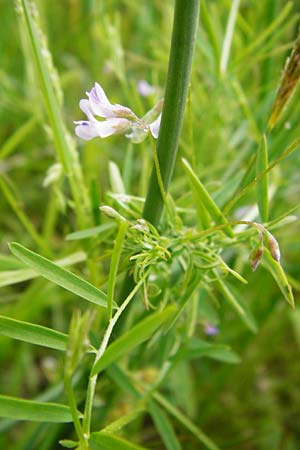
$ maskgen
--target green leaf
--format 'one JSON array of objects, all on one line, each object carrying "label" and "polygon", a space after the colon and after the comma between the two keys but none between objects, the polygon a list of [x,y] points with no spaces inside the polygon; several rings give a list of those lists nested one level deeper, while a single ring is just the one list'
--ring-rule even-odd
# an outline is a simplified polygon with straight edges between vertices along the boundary
[{"label": "green leaf", "polygon": [[94,366],[91,372],[92,377],[103,370],[115,361],[149,338],[154,332],[176,312],[176,308],[173,306],[169,306],[165,310],[153,314],[149,316],[136,325],[134,327],[119,338],[108,347],[101,358],[95,362]]},{"label": "green leaf", "polygon": [[181,450],[182,448],[177,438],[173,428],[172,424],[164,412],[154,401],[150,401],[148,407],[149,412],[154,423],[164,443],[167,450]]},{"label": "green leaf", "polygon": [[258,148],[256,158],[256,176],[264,172],[264,176],[257,181],[257,200],[260,216],[263,223],[268,221],[269,208],[268,201],[268,172],[266,172],[268,165],[268,149],[267,140],[265,135],[263,135],[262,140]]},{"label": "green leaf", "polygon": [[187,350],[185,353],[184,357],[190,359],[196,359],[202,357],[207,357],[216,360],[232,364],[236,364],[240,362],[240,357],[234,352],[233,352],[229,346],[221,344],[216,344],[212,343],[196,338],[192,338],[189,342]]},{"label": "green leaf", "polygon": [[[14,284],[21,282],[30,280],[38,276],[37,272],[31,269],[19,268],[25,266],[20,262],[15,260],[15,267],[13,267],[13,264],[8,261],[9,264],[8,268],[18,269],[16,270],[7,270],[0,272],[0,287],[2,287]],[[86,260],[86,254],[83,252],[76,252],[65,257],[61,259],[54,261],[55,264],[62,267],[67,266],[73,265]],[[3,264],[6,263],[4,259]]]},{"label": "green leaf", "polygon": [[[218,225],[227,223],[227,220],[206,189],[196,175],[189,163],[183,157],[182,162],[190,183],[194,190],[197,195],[198,200],[207,210],[211,217],[215,222]],[[230,225],[224,228],[224,232],[229,236],[233,236],[233,234]]]},{"label": "green leaf", "polygon": [[214,271],[216,278],[216,283],[219,289],[228,302],[235,310],[240,317],[247,326],[253,333],[257,333],[257,327],[254,319],[250,313],[245,308],[236,297],[232,290],[228,286],[221,278],[217,272],[218,271]]},{"label": "green leaf", "polygon": [[46,327],[9,318],[0,315],[0,334],[11,338],[34,344],[42,346],[59,350],[66,350],[66,345],[68,337],[66,334],[56,331]]},{"label": "green leaf", "polygon": [[116,223],[112,221],[110,221],[110,222],[102,224],[98,226],[81,230],[71,233],[66,236],[66,240],[70,241],[73,240],[81,240],[96,236],[99,238],[106,238],[116,227]]},{"label": "green leaf", "polygon": [[61,423],[72,422],[71,414],[68,406],[55,403],[46,403],[16,398],[0,395],[0,416],[17,420],[23,420],[43,422],[50,422]]},{"label": "green leaf", "polygon": [[134,421],[147,411],[143,408],[138,408],[124,415],[123,415],[118,419],[110,423],[104,428],[100,431],[107,433],[116,433],[130,423]]},{"label": "green leaf", "polygon": [[45,258],[31,251],[17,243],[10,243],[9,247],[13,254],[25,264],[36,271],[38,274],[78,296],[83,298],[102,307],[106,307],[106,294],[76,275],[62,268]]},{"label": "green leaf", "polygon": [[135,444],[131,443],[124,439],[108,433],[102,432],[91,433],[91,436],[89,440],[89,444],[92,450],[146,450],[145,448]]},{"label": "green leaf", "polygon": [[264,255],[262,260],[262,264],[271,274],[279,287],[287,302],[294,308],[295,304],[294,303],[294,298],[293,294],[292,289],[288,281],[284,271],[280,263],[274,260],[269,251],[265,248]]}]

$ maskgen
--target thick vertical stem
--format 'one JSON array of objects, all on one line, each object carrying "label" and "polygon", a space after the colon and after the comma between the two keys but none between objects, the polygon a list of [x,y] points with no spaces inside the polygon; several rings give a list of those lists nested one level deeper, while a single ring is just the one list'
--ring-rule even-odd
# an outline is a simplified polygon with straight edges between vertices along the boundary
[{"label": "thick vertical stem", "polygon": [[[190,77],[192,60],[195,43],[196,33],[199,16],[200,0],[176,0],[174,18],[169,64],[166,87],[164,105],[162,115],[160,131],[157,146],[157,151],[161,175],[166,193],[173,173],[181,130]],[[157,177],[156,170],[154,166],[152,173],[143,213],[143,217],[156,226],[158,225],[163,208],[163,199]]]}]

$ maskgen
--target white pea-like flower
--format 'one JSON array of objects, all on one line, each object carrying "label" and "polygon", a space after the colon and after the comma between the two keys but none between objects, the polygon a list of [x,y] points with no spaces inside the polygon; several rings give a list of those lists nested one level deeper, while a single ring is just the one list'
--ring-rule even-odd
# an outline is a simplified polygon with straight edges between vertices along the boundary
[{"label": "white pea-like flower", "polygon": [[[79,103],[80,109],[87,115],[87,120],[75,121],[75,132],[77,136],[85,140],[90,140],[97,137],[105,138],[114,134],[126,133],[126,137],[130,139],[134,135],[138,132],[140,137],[139,141],[143,140],[150,131],[155,139],[157,138],[160,124],[160,116],[153,122],[149,124],[145,123],[142,119],[139,119],[131,109],[122,105],[110,103],[102,87],[96,82],[90,92],[86,92],[88,99],[81,99]],[[99,121],[97,117],[104,119]]]}]

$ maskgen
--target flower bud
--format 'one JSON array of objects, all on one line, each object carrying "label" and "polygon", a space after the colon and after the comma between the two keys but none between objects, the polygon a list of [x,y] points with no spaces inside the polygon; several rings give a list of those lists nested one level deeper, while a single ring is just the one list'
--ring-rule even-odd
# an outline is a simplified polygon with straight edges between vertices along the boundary
[{"label": "flower bud", "polygon": [[278,262],[280,262],[280,259],[281,255],[279,246],[278,242],[275,238],[271,233],[267,231],[266,235],[267,247],[269,250],[273,259],[277,261]]},{"label": "flower bud", "polygon": [[249,256],[249,259],[252,270],[255,271],[257,268],[260,262],[263,255],[264,247],[261,245],[259,245],[252,250]]},{"label": "flower bud", "polygon": [[119,220],[125,221],[126,219],[122,216],[114,209],[111,207],[107,205],[105,205],[100,207],[101,212],[105,214],[107,216],[111,218],[113,218]]}]

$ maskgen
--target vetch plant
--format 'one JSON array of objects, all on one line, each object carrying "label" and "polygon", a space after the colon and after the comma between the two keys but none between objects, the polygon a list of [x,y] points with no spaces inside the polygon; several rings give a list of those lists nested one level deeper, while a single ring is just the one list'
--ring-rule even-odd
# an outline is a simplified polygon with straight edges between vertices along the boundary
[{"label": "vetch plant", "polygon": [[[44,1],[42,22],[33,0],[16,0],[24,57],[24,73],[5,69],[18,57],[3,61],[4,103],[15,107],[2,117],[9,122],[2,135],[10,133],[13,121],[28,119],[0,148],[0,184],[4,229],[8,227],[9,256],[5,245],[0,251],[0,286],[3,291],[0,307],[0,358],[4,367],[0,406],[0,448],[51,450],[60,446],[79,450],[220,449],[240,445],[246,450],[284,447],[298,450],[298,435],[292,426],[299,396],[297,360],[300,317],[293,291],[298,295],[297,212],[297,152],[300,143],[298,127],[292,127],[298,104],[291,102],[286,112],[291,126],[280,128],[280,118],[299,80],[299,36],[296,40],[271,110],[275,73],[279,73],[285,38],[295,29],[291,3],[262,1],[253,12],[240,1],[175,0],[171,44],[169,49],[170,4],[122,2],[122,14],[117,11],[116,2],[89,2],[74,0],[68,13],[58,2]],[[74,139],[67,130],[76,116],[82,88],[86,83],[87,73],[107,84],[108,97],[97,81],[79,105],[87,120],[75,121]],[[41,24],[45,22],[55,40],[53,60],[59,64],[67,103],[63,105],[62,92]],[[264,126],[267,109],[271,109],[267,132]],[[120,134],[127,139],[99,140]],[[164,100],[158,97],[165,79]],[[112,103],[110,98],[120,98],[124,105]]]}]

